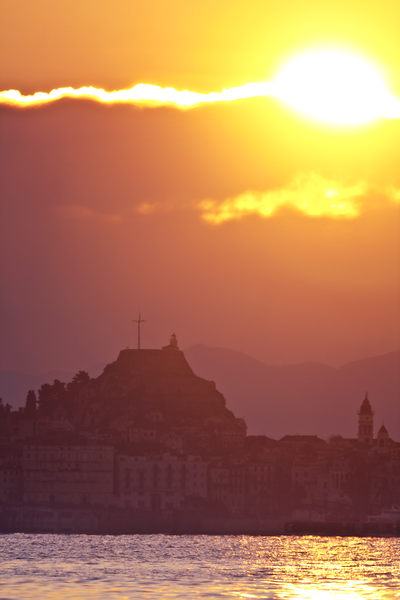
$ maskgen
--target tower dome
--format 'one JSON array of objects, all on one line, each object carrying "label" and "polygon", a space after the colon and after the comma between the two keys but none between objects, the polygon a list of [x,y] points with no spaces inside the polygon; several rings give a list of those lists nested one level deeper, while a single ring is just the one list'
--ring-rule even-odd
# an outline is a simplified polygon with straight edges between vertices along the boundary
[{"label": "tower dome", "polygon": [[368,394],[367,393],[364,399],[358,412],[359,417],[358,426],[358,441],[363,443],[372,444],[373,442],[373,420],[374,412],[372,409],[370,402],[368,398]]},{"label": "tower dome", "polygon": [[365,398],[362,403],[360,409],[359,414],[368,415],[373,415],[372,408],[368,398],[368,394],[366,394]]}]

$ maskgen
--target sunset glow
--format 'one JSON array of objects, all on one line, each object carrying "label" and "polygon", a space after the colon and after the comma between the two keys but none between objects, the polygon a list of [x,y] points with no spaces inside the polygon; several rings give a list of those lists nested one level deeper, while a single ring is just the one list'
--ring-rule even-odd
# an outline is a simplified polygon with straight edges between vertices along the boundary
[{"label": "sunset glow", "polygon": [[359,199],[367,189],[364,183],[347,186],[339,182],[328,180],[314,174],[302,175],[295,178],[291,185],[284,189],[273,190],[265,192],[248,191],[234,198],[229,198],[221,202],[206,200],[200,203],[199,207],[202,212],[203,219],[214,224],[218,224],[253,214],[266,218],[271,217],[280,209],[284,207],[290,207],[309,217],[352,218],[359,216]]},{"label": "sunset glow", "polygon": [[87,98],[106,103],[129,103],[145,106],[157,106],[169,103],[180,108],[192,107],[205,103],[226,102],[255,97],[275,97],[311,118],[338,125],[355,125],[381,118],[395,119],[400,118],[400,101],[390,94],[378,72],[369,64],[359,58],[343,52],[331,51],[319,51],[302,55],[289,62],[272,82],[250,83],[244,85],[206,94],[147,84],[139,84],[130,89],[109,92],[92,87],[83,87],[76,89],[70,87],[55,89],[48,93],[40,92],[24,96],[17,89],[0,92],[0,103],[26,107],[41,104],[45,104],[66,97],[78,97]]},{"label": "sunset glow", "polygon": [[281,72],[275,82],[275,94],[289,105],[311,117],[323,121],[339,124],[357,124],[367,122],[380,117],[393,118],[400,118],[400,102],[388,93],[383,80],[377,71],[371,65],[359,58],[344,52],[330,51],[320,51],[299,56],[290,62]]},{"label": "sunset glow", "polygon": [[[184,350],[198,344],[240,351],[268,365],[294,365],[316,361],[337,370],[347,363],[396,351],[400,348],[399,218],[400,214],[399,140],[400,136],[400,3],[387,0],[369,3],[338,0],[320,3],[309,0],[227,2],[96,0],[7,0],[2,3],[0,95],[1,266],[2,370],[27,374],[70,373],[114,360],[121,347],[132,346],[131,327],[140,307],[147,324],[143,326],[143,348],[161,348],[174,330]],[[330,412],[313,394],[288,387],[287,396],[308,407],[297,414],[285,409],[277,396],[277,413],[265,422],[238,408],[237,415],[248,419],[248,434],[279,438],[290,433],[352,436],[360,397],[368,389],[376,402],[377,420],[390,424],[391,439],[400,439],[397,405],[367,381],[353,397],[349,391],[327,390],[341,400],[342,412]],[[253,394],[229,376],[229,383],[240,402]],[[24,402],[27,389],[11,399],[0,385],[3,404]],[[259,393],[259,407],[274,399]]]}]

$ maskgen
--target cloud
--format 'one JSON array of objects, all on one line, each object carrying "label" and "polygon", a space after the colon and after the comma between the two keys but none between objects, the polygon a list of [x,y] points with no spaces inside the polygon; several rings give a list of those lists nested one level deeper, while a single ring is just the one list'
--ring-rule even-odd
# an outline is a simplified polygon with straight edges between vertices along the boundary
[{"label": "cloud", "polygon": [[350,185],[346,185],[339,181],[328,179],[314,173],[299,175],[285,188],[265,192],[255,191],[248,191],[235,197],[219,201],[207,199],[200,202],[198,206],[204,220],[216,224],[250,215],[257,215],[264,218],[273,217],[282,207],[290,207],[309,217],[322,217],[351,219],[359,216],[361,208],[360,201],[367,191],[368,187],[365,182],[360,182]]},{"label": "cloud", "polygon": [[123,221],[123,217],[117,214],[105,214],[95,210],[79,205],[65,205],[61,207],[61,211],[64,216],[71,219],[80,220],[93,220],[109,224],[118,224]]},{"label": "cloud", "polygon": [[[228,102],[257,97],[274,97],[283,101],[318,119],[345,124],[357,124],[383,117],[391,119],[400,119],[400,101],[385,90],[378,77],[370,76],[360,87],[360,77],[356,78],[357,70],[353,65],[353,72],[348,65],[347,70],[343,67],[352,62],[347,56],[340,57],[340,70],[338,66],[339,57],[333,56],[333,65],[336,69],[324,68],[330,75],[321,83],[321,65],[315,71],[292,73],[292,69],[287,69],[274,81],[269,82],[247,83],[241,86],[224,89],[218,92],[202,93],[171,88],[163,88],[157,85],[140,83],[129,89],[108,92],[104,89],[86,86],[77,89],[70,87],[54,89],[49,92],[36,92],[30,95],[24,95],[15,89],[0,91],[0,104],[24,107],[46,104],[65,98],[84,98],[103,103],[129,103],[138,106],[155,107],[167,104],[183,109],[199,105],[220,102]],[[331,79],[334,71],[341,73],[344,69],[345,76],[341,75],[337,81]],[[326,60],[324,53],[316,53],[322,66]],[[306,57],[300,57],[307,66]],[[293,61],[296,68],[299,61]],[[358,70],[362,71],[357,63]]]},{"label": "cloud", "polygon": [[0,103],[27,107],[34,105],[46,104],[62,98],[86,98],[105,103],[130,103],[141,106],[155,106],[170,104],[183,108],[190,107],[205,103],[233,101],[240,99],[274,95],[273,84],[265,82],[263,83],[248,83],[238,87],[224,89],[220,92],[201,93],[185,90],[176,90],[172,88],[162,88],[156,85],[148,84],[138,84],[129,90],[119,90],[110,92],[89,86],[76,89],[70,87],[54,89],[50,93],[38,92],[31,95],[23,95],[17,90],[8,90],[0,92]]},{"label": "cloud", "polygon": [[388,197],[393,201],[400,204],[400,189],[393,186],[389,186],[386,191]]},{"label": "cloud", "polygon": [[157,213],[166,212],[170,212],[176,210],[181,210],[185,207],[180,204],[174,203],[170,201],[165,201],[163,202],[143,202],[134,208],[133,211],[142,215],[149,215]]},{"label": "cloud", "polygon": [[228,221],[239,220],[247,216],[257,216],[263,218],[271,218],[279,214],[280,210],[289,208],[309,218],[354,219],[360,216],[367,207],[366,199],[368,195],[368,207],[381,205],[384,198],[391,203],[400,204],[400,189],[391,185],[382,190],[361,180],[350,184],[338,180],[326,178],[316,173],[303,173],[297,175],[287,186],[267,191],[252,190],[222,200],[206,199],[200,201],[186,202],[179,200],[169,200],[154,202],[144,201],[135,206],[125,215],[105,213],[80,205],[66,205],[61,208],[63,215],[70,219],[103,222],[112,225],[131,220],[136,215],[147,217],[165,213],[198,212],[204,221],[217,225]]}]

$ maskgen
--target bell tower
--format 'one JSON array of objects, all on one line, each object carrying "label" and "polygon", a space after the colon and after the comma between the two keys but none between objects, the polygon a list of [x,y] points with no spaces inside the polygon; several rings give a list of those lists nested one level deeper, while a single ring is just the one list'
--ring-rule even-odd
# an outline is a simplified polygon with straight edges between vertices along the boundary
[{"label": "bell tower", "polygon": [[373,442],[373,421],[374,411],[372,411],[372,408],[368,398],[368,394],[366,394],[365,398],[362,403],[359,411],[358,412],[359,417],[358,426],[358,441],[363,443],[372,444]]}]

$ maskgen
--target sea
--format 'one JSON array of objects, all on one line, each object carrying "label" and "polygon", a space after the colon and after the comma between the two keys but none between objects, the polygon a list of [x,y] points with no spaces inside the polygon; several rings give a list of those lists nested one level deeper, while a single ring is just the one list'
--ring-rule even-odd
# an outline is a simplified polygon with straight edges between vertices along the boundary
[{"label": "sea", "polygon": [[325,600],[393,599],[400,598],[400,538],[377,538],[294,536],[266,537],[262,536],[154,535],[111,535],[3,534],[0,538],[0,600],[34,599],[47,600],[88,600],[233,599],[292,599]]}]

